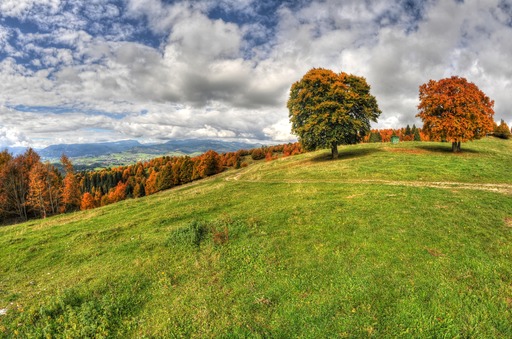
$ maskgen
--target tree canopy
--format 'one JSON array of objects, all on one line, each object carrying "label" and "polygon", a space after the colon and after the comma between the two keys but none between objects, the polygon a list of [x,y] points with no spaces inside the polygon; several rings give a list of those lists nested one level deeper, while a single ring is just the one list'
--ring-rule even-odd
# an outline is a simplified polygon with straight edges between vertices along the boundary
[{"label": "tree canopy", "polygon": [[330,70],[319,68],[313,68],[305,74],[301,80],[293,84],[290,91],[290,95],[287,105],[293,133],[297,135],[303,147],[307,150],[314,150],[320,148],[331,148],[333,159],[338,157],[337,145],[342,144],[354,144],[360,142],[370,131],[370,121],[375,121],[381,113],[375,97],[370,94],[370,87],[364,78],[342,72],[337,74]]},{"label": "tree canopy", "polygon": [[506,123],[502,118],[500,124],[500,125],[495,124],[494,132],[494,136],[504,139],[508,139],[512,138],[512,134],[511,131]]},{"label": "tree canopy", "polygon": [[433,80],[420,86],[419,91],[420,104],[418,106],[420,113],[416,115],[423,120],[423,131],[433,140],[444,140],[452,142],[452,150],[456,152],[460,151],[460,143],[481,138],[493,130],[494,124],[493,116],[494,112],[493,107],[495,102],[488,98],[475,84],[469,82],[464,78],[454,76],[437,81]]}]

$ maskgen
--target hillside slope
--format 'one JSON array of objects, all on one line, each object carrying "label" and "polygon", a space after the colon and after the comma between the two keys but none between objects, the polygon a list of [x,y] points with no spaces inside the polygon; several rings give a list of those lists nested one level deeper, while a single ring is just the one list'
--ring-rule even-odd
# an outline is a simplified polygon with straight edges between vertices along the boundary
[{"label": "hillside slope", "polygon": [[126,201],[94,210],[0,228],[0,313],[0,336],[42,336],[46,335],[139,337],[164,336],[349,337],[445,336],[510,337],[512,333],[512,161],[512,141],[487,139],[463,145],[463,154],[450,154],[449,145],[432,143],[368,144],[340,148],[340,160],[330,162],[327,150],[255,164],[240,170],[231,170],[215,177],[141,199]]}]

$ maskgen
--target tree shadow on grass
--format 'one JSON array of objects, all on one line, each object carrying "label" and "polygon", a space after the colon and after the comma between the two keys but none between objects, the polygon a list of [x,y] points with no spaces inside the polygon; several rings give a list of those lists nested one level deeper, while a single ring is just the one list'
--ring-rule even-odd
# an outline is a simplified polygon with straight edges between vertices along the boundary
[{"label": "tree shadow on grass", "polygon": [[[334,161],[339,161],[356,158],[367,156],[376,153],[383,151],[379,149],[371,148],[369,149],[358,149],[346,150],[340,149],[338,159],[334,159]],[[333,161],[332,156],[330,152],[326,152],[318,155],[312,158],[311,161],[318,162]]]},{"label": "tree shadow on grass", "polygon": [[419,145],[415,147],[429,152],[436,153],[453,154],[457,155],[468,154],[479,154],[480,152],[476,150],[470,149],[464,147],[464,144],[461,144],[461,151],[456,153],[455,154],[452,150],[451,143],[440,143],[442,144],[430,145]]}]

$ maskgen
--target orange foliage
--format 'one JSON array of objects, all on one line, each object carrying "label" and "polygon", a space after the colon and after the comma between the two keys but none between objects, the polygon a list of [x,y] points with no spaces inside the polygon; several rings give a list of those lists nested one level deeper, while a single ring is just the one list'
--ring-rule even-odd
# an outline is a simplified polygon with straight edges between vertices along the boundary
[{"label": "orange foliage", "polygon": [[202,178],[216,174],[222,172],[222,167],[221,160],[217,152],[213,151],[214,150],[209,150],[198,158],[199,162],[196,168],[196,174],[198,178]]},{"label": "orange foliage", "polygon": [[379,132],[381,136],[382,142],[390,142],[391,140],[392,134],[393,136],[394,130],[392,129],[381,129],[383,130],[379,130]]},{"label": "orange foliage", "polygon": [[29,173],[29,184],[28,205],[38,212],[42,218],[46,218],[47,213],[46,213],[49,208],[48,204],[48,200],[46,198],[48,192],[46,184],[46,180],[47,172],[44,165],[42,163],[38,163],[34,165]]},{"label": "orange foliage", "polygon": [[59,210],[61,182],[56,169],[51,165],[38,162],[32,166],[32,168],[29,173],[29,190],[27,202],[28,206],[32,208],[35,213],[44,218],[49,214],[56,214]]},{"label": "orange foliage", "polygon": [[260,160],[265,158],[265,152],[263,148],[255,148],[257,149],[253,149],[251,153],[251,156],[253,160]]},{"label": "orange foliage", "polygon": [[511,131],[508,126],[504,120],[501,120],[500,125],[499,125],[495,123],[494,134],[494,136],[504,139],[508,139],[512,138],[512,134]]},{"label": "orange foliage", "polygon": [[113,203],[124,200],[126,197],[126,192],[127,184],[125,183],[119,182],[115,188],[110,191],[108,195],[108,199],[109,203]]},{"label": "orange foliage", "polygon": [[72,211],[76,210],[80,208],[81,200],[81,195],[80,191],[79,182],[74,172],[73,166],[70,160],[64,154],[61,158],[61,161],[65,169],[66,173],[63,184],[64,185],[62,193],[62,197],[64,206],[63,207],[65,211]]},{"label": "orange foliage", "polygon": [[[191,158],[189,156],[173,157],[166,156],[152,159],[146,162],[140,162],[134,165],[90,172],[83,172],[73,177],[80,183],[82,192],[89,192],[93,199],[84,194],[81,198],[80,207],[87,208],[93,206],[101,206],[119,201],[131,197],[136,198],[155,193],[159,191],[219,173],[229,167],[237,169],[248,165],[243,158],[256,154],[267,155],[268,160],[275,159],[281,154],[285,156],[303,153],[300,143],[291,143],[286,145],[266,146],[250,150],[240,150],[236,152],[230,152],[223,154],[219,154],[211,150],[199,156]],[[64,166],[68,169],[73,170],[69,163]]]},{"label": "orange foliage", "polygon": [[156,184],[157,178],[157,172],[158,171],[154,170],[150,173],[149,177],[146,182],[145,189],[145,195],[149,195],[153,194],[157,192],[157,188]]},{"label": "orange foliage", "polygon": [[82,210],[92,209],[96,207],[95,201],[93,195],[88,192],[87,192],[82,196],[80,208]]},{"label": "orange foliage", "polygon": [[493,130],[494,122],[493,118],[494,112],[493,107],[495,102],[488,98],[475,84],[469,82],[464,78],[453,76],[454,77],[442,79],[438,81],[431,80],[427,83],[420,86],[419,91],[420,104],[418,106],[420,113],[416,115],[424,121],[423,132],[429,136],[432,140],[445,140],[454,143],[458,143],[460,148],[460,142],[464,142],[481,138]]}]

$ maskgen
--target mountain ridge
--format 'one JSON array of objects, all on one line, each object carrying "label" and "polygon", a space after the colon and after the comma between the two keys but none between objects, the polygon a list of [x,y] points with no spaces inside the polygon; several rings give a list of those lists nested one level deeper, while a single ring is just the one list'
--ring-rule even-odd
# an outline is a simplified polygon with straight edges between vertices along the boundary
[{"label": "mountain ridge", "polygon": [[[34,150],[44,159],[59,158],[64,154],[70,158],[83,157],[95,157],[99,156],[125,152],[136,153],[145,153],[158,155],[173,152],[178,152],[186,154],[203,153],[211,149],[220,153],[236,151],[240,149],[260,147],[261,144],[233,141],[227,141],[208,139],[173,139],[161,144],[143,144],[136,140],[124,140],[111,142],[64,144],[51,145],[44,148],[38,148]],[[14,155],[22,154],[29,147],[7,147],[6,149]]]}]

